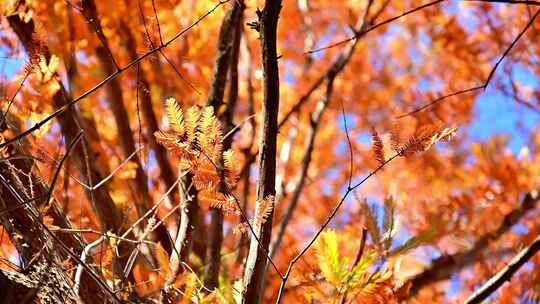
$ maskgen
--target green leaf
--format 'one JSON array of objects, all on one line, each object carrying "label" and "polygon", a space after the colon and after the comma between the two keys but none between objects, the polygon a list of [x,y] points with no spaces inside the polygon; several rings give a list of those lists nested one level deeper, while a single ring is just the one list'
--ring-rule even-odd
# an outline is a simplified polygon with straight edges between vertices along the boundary
[{"label": "green leaf", "polygon": [[369,250],[363,254],[361,259],[352,269],[348,274],[347,272],[346,281],[347,286],[353,286],[357,285],[360,280],[366,275],[369,268],[373,265],[377,258],[377,253],[373,250]]},{"label": "green leaf", "polygon": [[319,267],[323,275],[327,281],[337,287],[341,286],[346,274],[346,267],[348,263],[348,259],[341,260],[339,256],[339,245],[337,235],[334,230],[328,230],[322,233],[321,237],[317,243],[317,255]]}]

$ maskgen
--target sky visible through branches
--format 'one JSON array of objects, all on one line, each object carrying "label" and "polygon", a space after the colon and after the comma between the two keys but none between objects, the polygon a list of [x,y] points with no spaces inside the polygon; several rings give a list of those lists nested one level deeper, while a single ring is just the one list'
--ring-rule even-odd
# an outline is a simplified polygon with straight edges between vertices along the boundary
[{"label": "sky visible through branches", "polygon": [[[327,128],[328,126],[323,126],[322,136],[326,136],[327,141],[331,137],[331,145],[323,145],[322,147],[316,147],[318,154],[314,157],[323,164],[317,164],[325,169],[321,170],[319,167],[312,169],[316,176],[310,171],[306,169],[307,174],[304,176],[307,190],[312,184],[316,186],[319,196],[315,196],[304,192],[305,197],[302,198],[309,201],[324,198],[331,202],[323,207],[330,211],[339,209],[334,219],[332,216],[326,218],[329,220],[322,227],[319,232],[320,224],[325,219],[325,214],[320,212],[317,213],[318,218],[314,216],[312,219],[305,215],[302,224],[308,223],[297,236],[302,239],[302,242],[309,241],[315,235],[313,240],[314,247],[318,249],[310,250],[311,243],[309,243],[305,249],[318,253],[320,243],[314,241],[321,231],[325,230],[323,229],[327,223],[329,227],[337,230],[347,228],[347,224],[354,220],[354,216],[360,214],[360,209],[366,206],[359,204],[365,198],[368,206],[371,206],[379,213],[376,214],[377,220],[381,223],[388,220],[385,216],[386,210],[389,208],[386,199],[381,200],[381,196],[376,192],[377,189],[383,189],[386,195],[393,193],[393,189],[400,188],[389,181],[381,181],[384,177],[380,177],[378,170],[384,168],[386,171],[380,173],[387,173],[388,171],[384,166],[396,156],[404,156],[407,153],[407,148],[415,147],[415,140],[410,141],[402,147],[391,147],[398,153],[392,158],[376,155],[379,167],[373,171],[373,168],[367,165],[365,154],[358,156],[359,152],[369,151],[379,135],[375,132],[375,128],[370,131],[368,127],[372,120],[383,124],[390,121],[400,121],[400,117],[378,117],[379,114],[376,107],[367,107],[360,111],[355,108],[355,103],[370,104],[371,100],[352,100],[357,97],[351,97],[357,88],[354,87],[354,83],[351,87],[343,84],[341,81],[341,75],[336,78],[328,77],[326,73],[321,85],[317,90],[317,93],[312,95],[317,97],[311,97],[312,104],[309,104],[309,101],[298,109],[294,115],[284,123],[285,127],[276,131],[278,144],[278,158],[283,157],[286,160],[278,159],[277,176],[282,171],[286,172],[288,162],[293,162],[287,158],[280,155],[280,144],[287,142],[291,124],[296,127],[297,124],[303,127],[302,131],[309,130],[310,127],[317,131],[319,120],[315,123],[312,116],[307,116],[306,113],[310,115],[316,109],[313,107],[315,98],[323,98],[321,93],[326,84],[326,92],[331,96],[332,88],[335,85],[339,93],[334,92],[334,98],[326,111],[326,118],[333,114],[331,122],[335,122],[335,129]],[[429,32],[439,30],[440,20],[433,20],[433,28],[428,26],[420,26],[418,30],[415,30],[414,25],[412,26],[401,19],[384,26],[385,30],[384,34],[377,35],[377,29],[364,36],[357,33],[352,25],[349,25],[349,29],[342,20],[332,20],[325,25],[325,29],[321,29],[319,33],[320,36],[317,42],[305,51],[298,52],[299,55],[290,50],[295,48],[295,46],[286,45],[289,49],[284,47],[285,52],[283,55],[278,53],[279,61],[280,76],[283,82],[281,94],[281,105],[285,104],[286,107],[280,107],[279,120],[283,112],[292,106],[307,86],[304,84],[311,81],[305,81],[304,76],[306,79],[314,79],[319,76],[322,69],[318,65],[316,73],[310,75],[310,68],[315,67],[307,65],[307,70],[304,73],[298,73],[298,58],[292,58],[310,55],[311,58],[316,63],[326,61],[331,62],[337,58],[338,60],[342,54],[338,50],[346,50],[352,43],[362,39],[362,45],[359,48],[363,48],[362,51],[371,47],[377,50],[376,52],[371,50],[364,53],[365,60],[369,66],[373,81],[366,84],[366,91],[381,89],[374,86],[381,86],[381,83],[389,83],[387,87],[392,88],[394,79],[378,79],[377,75],[385,75],[390,70],[392,75],[401,81],[407,81],[406,77],[408,74],[418,78],[413,78],[414,86],[408,88],[406,84],[400,83],[399,86],[400,92],[392,92],[388,100],[373,100],[373,106],[376,102],[380,102],[382,104],[379,106],[388,112],[382,112],[383,114],[393,113],[399,115],[399,113],[393,113],[394,112],[408,113],[407,111],[415,111],[419,109],[418,107],[425,105],[430,99],[435,99],[443,94],[448,94],[452,92],[447,92],[449,87],[455,88],[447,83],[443,83],[443,78],[456,77],[452,71],[448,75],[430,75],[429,72],[432,68],[435,71],[439,70],[430,66],[429,61],[433,60],[432,66],[440,64],[437,57],[429,53],[435,48],[431,39],[434,37],[440,38],[439,36]],[[455,114],[446,112],[449,120],[458,116],[459,114],[463,115],[455,119],[461,122],[456,126],[459,130],[458,134],[459,146],[453,142],[438,142],[436,150],[439,155],[448,156],[448,159],[451,159],[453,155],[450,154],[455,153],[456,154],[462,152],[467,158],[462,164],[464,167],[470,166],[472,168],[478,160],[478,155],[474,155],[473,150],[479,146],[489,146],[494,141],[494,137],[499,135],[506,140],[505,145],[507,147],[503,154],[515,156],[516,159],[528,158],[529,146],[533,147],[531,136],[536,135],[536,131],[540,125],[540,108],[538,104],[532,104],[526,101],[531,98],[529,95],[534,94],[530,92],[537,92],[540,89],[540,81],[538,75],[534,75],[530,72],[531,67],[519,64],[519,56],[525,57],[529,55],[519,53],[518,57],[517,52],[510,52],[511,56],[505,57],[501,64],[499,65],[491,81],[489,77],[483,88],[472,93],[461,94],[422,110],[424,112],[440,110],[440,106],[448,106],[446,109],[451,107],[448,105],[455,106],[457,109]],[[209,76],[212,69],[208,67],[209,63],[204,66],[204,73],[196,69],[194,63],[189,61],[177,63],[179,70],[174,65],[173,61],[178,60],[176,57],[171,61],[166,57],[166,52],[161,53],[161,49],[156,49],[164,57],[161,63],[167,63],[172,66],[176,72],[174,77],[181,77],[183,86],[182,89],[184,94],[182,97],[190,95],[186,99],[188,102],[180,105],[180,111],[187,107],[187,104],[195,102],[203,106],[206,98],[204,86],[209,83],[211,87],[217,84],[215,78],[212,83]],[[489,25],[495,28],[505,22],[504,20],[491,20],[488,15],[485,20],[479,20],[480,18],[477,15],[474,16],[471,9],[475,4],[461,1],[451,1],[444,4],[444,13],[454,17],[457,23],[465,29],[464,37],[473,36],[481,26],[486,26],[484,21],[489,21],[494,23]],[[0,82],[12,85],[16,75],[21,75],[28,58],[23,49],[16,53],[19,55],[9,55],[14,53],[13,51],[4,46],[0,46]],[[148,197],[156,196],[157,188],[162,187],[161,182],[153,179],[158,175],[155,173],[161,169],[158,156],[156,156],[155,147],[149,148],[148,153],[143,155],[141,161],[145,172],[152,172],[148,174],[149,177],[146,182],[154,192]],[[414,254],[420,257],[417,259],[429,265],[429,262],[445,256],[447,252],[439,251],[441,247],[435,247],[439,245],[440,238],[432,244],[415,249]],[[398,234],[394,236],[394,241],[389,248],[386,248],[388,251],[397,250],[418,231],[410,231],[406,223],[395,222],[399,226]],[[276,267],[272,261],[271,266],[275,268],[268,267],[271,278],[280,277],[283,286],[285,286],[289,273],[296,262],[294,261],[295,253],[286,252],[289,255],[293,254],[293,262],[289,264],[289,269],[284,273],[287,265],[285,262],[290,263],[284,260],[277,264],[279,267]],[[224,216],[220,214],[211,215],[213,224],[215,219],[216,229],[222,229],[220,225],[224,228],[225,235],[232,235],[233,230],[238,228],[236,220],[231,221],[228,213],[224,221]],[[254,78],[257,87],[257,106],[260,107],[261,99],[263,97],[261,85],[263,78],[268,77],[259,61],[254,65]],[[247,215],[252,216],[254,221],[251,222],[246,220],[249,218],[236,209],[236,206],[231,209],[245,216],[240,220],[247,224],[253,234],[253,227],[250,226],[253,223],[256,229],[266,224],[261,214],[254,214],[257,213],[251,205]],[[449,299],[463,292],[464,279],[455,273],[450,278],[449,290],[446,296]],[[537,48],[538,46],[533,44],[532,41],[537,41],[539,36],[534,27],[517,43],[521,47],[520,52],[525,53],[523,50]],[[506,49],[502,48],[496,51],[491,49],[488,53],[490,58],[478,58],[478,62],[484,62],[482,69],[489,71],[489,65],[493,65],[501,58],[501,55]],[[523,29],[515,26],[507,26],[508,33],[499,34],[501,36],[499,44],[507,46],[520,32]],[[180,89],[169,84],[168,88],[164,83],[164,88],[153,89],[161,102],[167,98],[178,95],[176,91]],[[425,142],[421,140],[416,142],[416,148],[419,151],[427,151],[432,144],[441,140],[452,138],[455,132],[450,132],[456,129],[446,128],[443,131],[449,132],[444,136],[438,137],[438,139],[425,146]],[[468,81],[478,76],[477,83],[464,84],[462,79],[455,79],[457,90],[463,90],[481,85],[487,80],[477,75],[472,77],[462,77]],[[220,162],[224,161],[220,152],[216,154],[220,156],[213,159],[209,157],[205,169],[213,172],[215,170],[217,176],[220,170],[224,174]],[[136,146],[141,143],[137,141],[141,121],[139,116],[137,121],[128,118],[127,129],[133,132]],[[272,194],[266,197],[260,197],[257,200],[258,205],[261,201],[266,203],[269,207],[262,214],[273,214],[274,195]],[[224,108],[216,107],[214,110],[205,113],[213,113],[206,115],[216,120],[219,118],[221,124],[225,119],[226,112]],[[510,230],[517,235],[526,235],[530,230],[526,225],[516,224],[510,227]],[[54,128],[46,136],[52,140],[62,136],[63,129],[57,124],[55,119]],[[248,188],[250,185],[250,178],[258,176],[257,165],[250,166],[256,162],[249,164],[246,170],[251,173],[247,175]],[[102,95],[95,94],[95,99],[105,114],[108,100],[106,100],[109,96],[103,97]],[[202,189],[193,189],[190,186],[189,189],[184,189],[177,195],[183,196],[180,199],[181,202],[190,201],[190,191],[198,191]],[[346,39],[352,35],[359,35],[358,39],[350,39],[349,42],[331,48],[325,49],[325,47],[341,39]],[[158,116],[161,115],[164,117],[158,122],[160,131],[170,127],[169,119],[162,112]],[[278,187],[283,186],[284,192],[290,192],[285,195],[285,201],[288,201],[292,190],[287,188],[295,185],[291,181],[286,185],[283,179],[283,185],[277,185]],[[325,160],[323,156],[326,151],[321,151],[327,149],[329,153],[327,154],[339,156],[339,160],[335,160],[336,163],[332,165],[330,161]],[[404,64],[400,58],[394,58],[397,53],[396,50],[401,50],[411,63]],[[218,185],[222,185],[220,190],[223,194],[228,191],[233,191],[231,189],[228,190],[223,176],[219,179]],[[468,234],[469,232],[465,228],[463,232],[463,239],[469,240],[479,238],[480,235]],[[241,59],[240,64],[237,65],[242,69],[240,72],[236,71],[237,74],[241,74],[240,82],[245,82],[244,78],[246,69],[243,67],[244,62]],[[499,12],[509,4],[494,4],[491,13]],[[84,52],[78,53],[75,56],[78,62],[84,64],[87,58]],[[228,193],[224,195],[224,201],[231,202],[233,198],[235,202],[239,206],[239,199]],[[57,151],[59,154],[66,147],[71,144],[64,139],[57,140],[60,141],[59,150]],[[27,130],[35,125],[36,121],[29,118],[23,122]],[[291,155],[292,159],[303,159],[299,156],[302,148],[296,148]],[[137,83],[139,82],[139,68],[141,68],[142,64],[132,68],[131,71],[127,72],[121,76],[123,77],[137,69]],[[4,99],[4,94],[6,98],[11,94],[11,91],[0,88],[0,95]],[[117,154],[112,157],[113,161],[110,162],[113,164],[124,157],[116,151]],[[60,74],[66,79],[61,79],[63,84],[66,88],[69,82],[63,70]],[[189,73],[193,72],[194,75],[200,72],[198,80],[192,82]],[[353,172],[347,173],[349,152],[351,153],[351,167]],[[161,39],[161,25],[164,29],[168,26],[164,22],[160,25],[158,22],[156,28],[159,29],[159,37]],[[466,96],[476,96],[473,103],[465,103]],[[463,98],[464,104],[473,104],[473,109],[468,109],[460,104],[460,100]],[[301,242],[296,249],[297,252],[302,252],[298,258],[305,253],[302,251],[304,245]],[[129,79],[121,84],[129,83],[127,85],[129,91],[131,88],[134,79]],[[137,86],[137,108],[136,113],[139,115],[139,87]],[[224,133],[231,132],[237,141],[243,135],[236,136],[236,133],[230,130],[224,130]],[[289,43],[287,41],[278,40],[278,52],[281,51],[280,45]],[[384,262],[377,261],[374,265],[377,273],[379,266],[382,266]],[[534,265],[531,263],[525,265],[521,270],[529,270]],[[260,30],[260,24],[250,24],[251,31],[258,26],[257,32]],[[0,29],[0,38],[5,38],[3,32],[7,32],[11,29]],[[191,115],[191,119],[200,114],[194,114],[197,110],[192,111],[191,114],[184,114],[184,117]],[[461,189],[456,189],[454,192],[448,191],[449,197],[460,192]],[[437,50],[443,57],[446,45]],[[305,87],[297,92],[290,92],[290,88],[298,89],[302,85]],[[440,135],[443,132],[440,129],[429,137],[434,138],[437,134]],[[234,109],[231,120],[235,123],[241,121],[234,117]],[[335,198],[338,198],[342,195],[342,201],[336,205]],[[187,174],[187,179],[198,178],[198,176]],[[328,180],[329,182],[323,184],[317,183],[317,180]],[[242,53],[245,52],[244,48],[253,47],[247,43],[248,46],[241,46]],[[404,180],[415,174],[399,176]],[[370,177],[373,174],[374,176],[365,183],[363,179],[367,176]],[[218,248],[217,260],[219,261],[219,249],[221,249],[221,243],[223,240],[219,240],[220,248]],[[369,241],[374,244],[373,234],[370,234]],[[303,212],[307,214],[316,210],[305,210],[305,205]],[[158,262],[163,263],[164,258],[157,256]],[[251,150],[244,151],[246,160]],[[157,19],[159,9],[153,7]],[[133,60],[126,60],[123,57],[120,62],[133,62]],[[414,96],[422,96],[423,100],[416,100]],[[357,166],[355,162],[366,162],[365,164]],[[204,49],[199,40],[194,40],[199,43],[199,48]],[[256,219],[258,215],[260,221],[257,228]],[[358,255],[360,258],[364,254],[361,249]],[[247,50],[254,54],[260,50]],[[390,186],[377,186],[387,182]],[[523,192],[520,192],[520,197],[527,197]],[[227,52],[226,48],[220,49],[219,52]],[[247,84],[241,83],[240,87],[245,88]],[[303,140],[306,134],[302,134],[299,138]],[[347,297],[347,292],[342,300],[344,303]],[[309,50],[318,50],[319,47],[321,50],[310,53]],[[188,71],[184,76],[179,71]],[[171,143],[162,138],[162,143]],[[410,190],[411,184],[403,187]],[[496,39],[492,37],[484,38],[485,40]],[[350,74],[348,80],[355,80]],[[198,143],[192,141],[192,146],[196,146]],[[467,174],[471,172],[464,170],[462,174]],[[230,240],[224,240],[229,242],[227,245],[230,250]],[[157,63],[160,59],[153,58],[148,60],[156,60]],[[296,174],[296,169],[288,170]],[[214,18],[213,15],[208,15],[208,19]],[[418,174],[425,184],[424,177]],[[196,240],[194,239],[194,247],[201,244],[196,244]],[[353,139],[352,144],[348,137],[351,136]],[[238,259],[242,258],[242,252],[240,252]],[[252,19],[242,21],[245,24],[247,21],[253,21]],[[160,103],[154,100],[154,106]],[[200,118],[195,119],[196,123],[199,123]],[[284,212],[281,209],[278,214],[281,215]],[[251,44],[259,39],[252,39]],[[258,246],[250,249],[259,250]],[[279,295],[278,302],[281,296],[281,286]],[[363,75],[352,75],[361,78]],[[451,51],[459,53],[460,50],[454,50]],[[107,151],[115,151],[115,147]],[[252,189],[251,195],[257,191]],[[219,230],[219,236],[222,237],[221,230]],[[271,255],[269,252],[263,252],[269,256]],[[249,121],[248,117],[242,124]],[[291,287],[290,281],[286,288]],[[381,127],[388,128],[390,124]],[[298,132],[296,128],[291,133]],[[346,180],[347,174],[350,174],[348,180]],[[174,275],[169,283],[174,281]],[[213,21],[214,26],[219,22]],[[446,69],[451,70],[453,68],[450,66]],[[482,29],[489,34],[489,30]],[[184,54],[178,56],[183,59]],[[390,16],[396,15],[393,11]],[[366,64],[358,61],[357,64]],[[327,123],[324,119],[321,124]],[[104,77],[98,77],[96,79],[103,79]],[[179,171],[182,166],[178,164]],[[217,267],[219,275],[219,262]],[[429,21],[429,16],[424,18]],[[213,101],[208,104],[214,105]],[[377,20],[379,23],[383,18]],[[153,95],[150,98],[157,98]],[[396,175],[403,172],[396,172]],[[178,264],[175,270],[178,271]],[[161,47],[165,47],[162,42]],[[258,53],[254,58],[258,58]],[[327,106],[325,103],[323,110]],[[364,110],[366,114],[362,116]],[[251,197],[246,194],[246,198]],[[404,213],[408,211],[404,208]],[[294,267],[299,266],[300,269],[300,263]],[[294,175],[289,172],[286,174]],[[363,187],[355,188],[360,185]],[[341,202],[343,205],[340,210]],[[497,33],[494,33],[494,36],[497,36]],[[188,41],[193,44],[194,41]],[[525,95],[516,95],[516,94],[525,94]],[[236,186],[236,183],[230,183]],[[459,187],[452,184],[453,187]],[[508,199],[505,202],[509,204]],[[217,210],[217,207],[211,206]],[[474,222],[474,216],[471,221]],[[277,268],[281,270],[274,271]],[[350,66],[345,68],[346,71]],[[225,91],[224,87],[220,88]],[[536,38],[528,38],[527,36]],[[155,49],[153,45],[151,49]],[[105,87],[101,91],[105,91]],[[226,89],[228,93],[230,89]],[[540,95],[535,97],[538,99]],[[415,173],[423,173],[423,172],[415,172]],[[208,252],[204,252],[202,256]],[[403,89],[405,86],[406,92]],[[180,102],[185,102],[183,99]],[[133,107],[131,110],[134,113]],[[239,134],[245,131],[240,131]],[[378,174],[375,176],[375,171]],[[390,176],[384,175],[387,178]],[[157,189],[162,192],[162,189]],[[215,193],[220,193],[216,190]],[[462,212],[465,208],[462,207]],[[244,231],[246,226],[243,226]],[[448,249],[443,247],[443,250]],[[167,262],[169,257],[166,257]],[[371,31],[369,26],[367,28]],[[182,50],[188,52],[189,50]],[[474,62],[474,60],[467,61]],[[326,235],[321,234],[322,237]],[[173,259],[171,255],[171,262]],[[183,37],[176,42],[180,41]],[[292,137],[295,137],[296,133]],[[392,230],[386,232],[392,232]]]}]

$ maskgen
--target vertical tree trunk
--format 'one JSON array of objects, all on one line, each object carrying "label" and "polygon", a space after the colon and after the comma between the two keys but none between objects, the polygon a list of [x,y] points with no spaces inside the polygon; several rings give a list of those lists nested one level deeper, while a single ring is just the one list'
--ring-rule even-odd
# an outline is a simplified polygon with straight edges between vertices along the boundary
[{"label": "vertical tree trunk", "polygon": [[[260,212],[261,203],[266,197],[275,195],[276,152],[278,124],[277,123],[279,107],[279,72],[276,46],[277,42],[277,27],[279,15],[281,8],[281,0],[266,0],[264,9],[259,14],[259,28],[261,39],[262,58],[264,78],[263,123],[262,127],[259,158],[259,177],[257,193],[257,204],[255,213]],[[243,303],[259,303],[263,296],[261,288],[265,275],[267,260],[267,252],[271,235],[273,210],[265,222],[254,229],[258,240],[252,236],[244,276]]]},{"label": "vertical tree trunk", "polygon": [[[126,108],[124,104],[122,90],[118,79],[113,78],[106,86],[109,104],[112,111],[118,130],[118,139],[125,158],[129,157],[135,150],[135,143],[132,131],[129,124],[129,117]],[[96,53],[105,77],[114,73],[118,66],[110,50],[108,40],[103,33],[99,20],[97,9],[94,0],[82,0],[82,13],[88,21],[88,26],[91,31],[95,31],[102,44],[96,48]],[[131,159],[137,166],[134,180],[130,180],[131,188],[133,194],[136,199],[136,205],[139,216],[143,216],[150,207],[151,203],[147,185],[147,177],[144,171],[138,155],[134,155]],[[165,226],[161,225],[156,228],[155,236],[165,249],[170,253],[172,249],[172,245],[167,231]]]},{"label": "vertical tree trunk", "polygon": [[[106,187],[102,187],[94,191],[85,191],[94,208],[103,231],[111,230],[117,232],[121,230],[122,224],[118,219],[122,218],[120,212],[116,207],[107,191]],[[81,180],[87,180],[88,183],[94,185],[102,180],[101,172],[105,172],[107,170],[100,170],[98,162],[94,161],[94,156],[85,138],[83,138],[81,144],[76,146],[72,154],[71,158],[77,170],[78,175]],[[36,46],[33,37],[35,26],[33,20],[26,22],[20,19],[18,15],[12,15],[7,18],[10,25],[25,48],[31,58]],[[73,108],[58,116],[62,132],[67,142],[73,141],[77,133],[80,128],[78,123],[79,117]],[[59,82],[60,88],[52,97],[53,105],[55,109],[59,109],[67,103],[67,97],[63,84]],[[43,46],[40,50],[47,63],[50,59],[51,55],[47,47]],[[85,156],[84,145],[88,146],[88,155]],[[86,169],[86,156],[88,156],[88,163],[90,167]],[[88,173],[90,180],[87,179]],[[60,76],[56,75],[57,79]]]},{"label": "vertical tree trunk", "polygon": [[[225,105],[225,110],[220,113],[220,108],[223,104],[224,94],[226,86],[227,74],[232,64],[237,65],[241,22],[244,6],[242,1],[236,1],[228,11],[222,22],[218,43],[218,51],[214,70],[212,83],[207,101],[207,105],[213,107],[222,125],[224,133],[228,133],[233,127],[232,122],[237,95],[237,73],[235,80],[232,72],[230,80],[231,86],[229,92],[228,101]],[[221,210],[212,207],[211,212],[211,218],[206,256],[205,279],[205,284],[207,288],[211,290],[218,287],[218,283],[221,255],[221,249],[223,238],[223,215]],[[223,165],[221,160],[218,165],[222,181],[220,182],[219,191],[226,193],[223,181]],[[227,137],[223,143],[223,150],[229,149],[232,144],[232,137]]]}]

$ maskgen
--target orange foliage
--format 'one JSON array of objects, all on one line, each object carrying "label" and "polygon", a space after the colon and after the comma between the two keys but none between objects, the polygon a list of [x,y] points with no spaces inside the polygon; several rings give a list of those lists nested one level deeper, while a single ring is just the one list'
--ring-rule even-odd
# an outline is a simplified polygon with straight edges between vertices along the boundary
[{"label": "orange foliage", "polygon": [[[414,303],[463,301],[506,265],[511,258],[540,234],[537,203],[540,189],[540,134],[536,124],[540,107],[540,42],[537,0],[526,4],[509,1],[349,1],[305,0],[283,1],[276,33],[280,84],[275,193],[261,198],[257,167],[267,155],[260,135],[269,122],[263,117],[266,71],[262,61],[260,16],[265,0],[196,1],[150,0],[83,1],[79,0],[1,1],[0,62],[0,182],[0,272],[22,272],[38,252],[24,233],[18,214],[38,209],[40,221],[57,236],[76,235],[84,246],[71,249],[77,258],[98,235],[108,235],[109,241],[90,250],[88,264],[110,289],[124,290],[120,296],[164,301],[166,291],[174,290],[174,303],[232,303],[242,297],[245,259],[249,241],[264,223],[272,222],[273,233],[262,252],[270,257],[263,294],[265,304],[275,302],[279,295],[282,303]],[[540,258],[534,257],[494,294],[496,304],[540,300]],[[213,228],[219,229],[217,289],[206,289]],[[229,54],[219,103],[205,102],[216,93],[216,64],[224,54]],[[481,120],[492,99],[506,105],[491,121]],[[243,7],[238,28],[223,30],[234,6]],[[79,262],[73,256],[63,255],[64,267],[72,281]],[[180,258],[176,279],[167,283],[173,261]],[[67,149],[79,128],[85,132],[71,152]],[[242,38],[236,46],[233,39],[217,47],[222,35]],[[179,228],[184,217],[189,218],[187,238]],[[13,201],[10,186],[27,202]],[[89,3],[95,3],[97,19],[90,18]],[[180,203],[186,193],[190,194],[190,208]],[[218,210],[225,217],[216,222],[211,210]],[[71,130],[64,123],[69,115],[76,123]],[[58,210],[65,215],[66,223],[54,216]],[[101,177],[100,183],[88,181],[89,175]],[[116,259],[126,268],[114,270]],[[363,228],[369,236],[361,246]],[[173,252],[179,246],[187,246],[187,251]],[[25,42],[23,31],[33,29]],[[113,81],[121,88],[115,96]],[[284,222],[283,235],[275,235]],[[30,129],[19,142],[19,134]]]}]

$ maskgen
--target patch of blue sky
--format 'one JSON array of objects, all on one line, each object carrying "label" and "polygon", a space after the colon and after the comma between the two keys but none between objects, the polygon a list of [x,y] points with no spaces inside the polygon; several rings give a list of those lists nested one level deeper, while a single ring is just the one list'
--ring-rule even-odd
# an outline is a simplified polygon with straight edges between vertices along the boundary
[{"label": "patch of blue sky", "polygon": [[295,62],[288,60],[286,62],[285,60],[285,65],[283,68],[285,72],[284,75],[284,80],[287,85],[291,86],[291,87],[295,85],[296,83],[297,82],[293,72],[292,72],[294,69],[293,64],[294,66]]},{"label": "patch of blue sky", "polygon": [[459,276],[455,274],[450,277],[450,278],[448,282],[448,285],[446,289],[446,295],[448,298],[452,298],[458,295],[461,290],[462,292],[462,281]]},{"label": "patch of blue sky", "polygon": [[12,78],[15,75],[24,67],[24,63],[27,59],[26,55],[18,57],[10,56],[8,51],[5,46],[0,46],[0,77],[4,77],[8,79]]},{"label": "patch of blue sky", "polygon": [[528,233],[529,231],[529,229],[524,225],[519,223],[512,226],[511,231],[514,233],[524,235]]},{"label": "patch of blue sky", "polygon": [[372,142],[372,136],[370,132],[366,131],[361,131],[363,132],[359,132],[355,139],[357,142],[367,146],[371,146]]},{"label": "patch of blue sky", "polygon": [[519,153],[520,149],[528,145],[528,140],[530,133],[538,123],[540,118],[539,114],[531,110],[498,92],[488,89],[486,93],[478,96],[474,108],[475,116],[470,125],[465,127],[471,141],[485,142],[495,135],[504,135],[508,136],[508,148],[515,154]]},{"label": "patch of blue sky", "polygon": [[[157,161],[155,152],[153,149],[149,149],[148,152],[147,163],[142,165],[146,167],[145,170],[146,170],[149,168],[155,168],[157,165]],[[153,186],[155,182],[150,178],[149,178],[147,182],[148,182],[148,186],[151,187]]]}]

